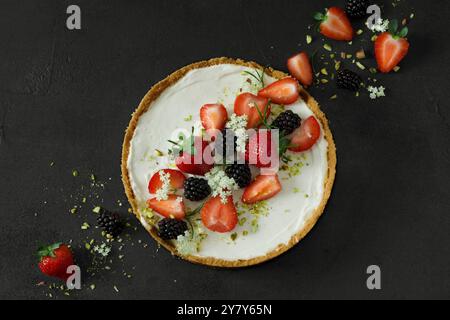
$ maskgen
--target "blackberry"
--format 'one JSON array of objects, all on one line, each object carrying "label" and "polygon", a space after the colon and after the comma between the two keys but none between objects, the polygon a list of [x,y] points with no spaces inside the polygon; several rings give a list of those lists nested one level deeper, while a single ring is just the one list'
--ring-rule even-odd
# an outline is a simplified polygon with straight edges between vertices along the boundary
[{"label": "blackberry", "polygon": [[361,18],[366,16],[367,14],[368,1],[366,0],[347,0],[347,1],[345,9],[346,13],[351,17],[356,18]]},{"label": "blackberry", "polygon": [[250,167],[246,164],[235,164],[228,166],[225,170],[226,175],[230,178],[233,178],[240,188],[244,188],[248,186],[251,182],[252,181],[252,177]]},{"label": "blackberry", "polygon": [[[222,150],[218,147],[216,148],[216,152],[221,156],[223,157],[224,161],[224,163],[226,163],[225,161],[227,157],[233,157],[234,155],[234,151],[236,150],[237,142],[237,138],[232,130],[224,129],[222,132],[221,136],[219,136],[217,141],[217,145],[222,145]],[[233,138],[233,144],[227,142],[227,137],[228,139]]]},{"label": "blackberry", "polygon": [[158,232],[159,236],[164,240],[171,240],[175,239],[180,235],[184,235],[185,233],[188,229],[188,227],[185,221],[167,218],[164,219],[158,222],[159,231]]},{"label": "blackberry", "polygon": [[112,213],[106,210],[102,209],[97,218],[97,223],[99,227],[103,229],[106,233],[114,237],[118,236],[123,230],[124,227],[123,222],[120,217],[117,213]]},{"label": "blackberry", "polygon": [[301,118],[291,110],[289,110],[282,113],[273,121],[272,126],[274,128],[278,128],[284,135],[288,135],[292,133],[296,129],[300,126],[301,122]]},{"label": "blackberry", "polygon": [[343,70],[338,72],[337,77],[337,83],[338,87],[345,89],[351,90],[352,91],[356,91],[360,88],[362,81],[361,77],[357,74],[349,70]]},{"label": "blackberry", "polygon": [[211,191],[211,189],[206,179],[191,177],[187,179],[186,179],[184,183],[184,195],[188,200],[195,201],[200,201],[204,199],[210,195]]}]

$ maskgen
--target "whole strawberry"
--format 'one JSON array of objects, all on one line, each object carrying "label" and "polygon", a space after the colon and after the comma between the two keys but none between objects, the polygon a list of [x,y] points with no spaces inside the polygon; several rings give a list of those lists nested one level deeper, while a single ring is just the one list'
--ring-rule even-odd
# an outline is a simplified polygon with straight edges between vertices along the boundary
[{"label": "whole strawberry", "polygon": [[40,258],[39,267],[42,272],[48,276],[55,277],[60,279],[65,280],[70,276],[67,272],[68,267],[74,264],[73,257],[72,253],[68,246],[60,243],[56,243],[49,246],[39,248],[38,253]]}]

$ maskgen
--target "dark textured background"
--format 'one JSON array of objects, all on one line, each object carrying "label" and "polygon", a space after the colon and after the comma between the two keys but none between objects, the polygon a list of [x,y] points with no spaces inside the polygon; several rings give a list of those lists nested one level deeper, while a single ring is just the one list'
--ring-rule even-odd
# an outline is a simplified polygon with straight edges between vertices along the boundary
[{"label": "dark textured background", "polygon": [[[1,216],[0,249],[0,298],[46,298],[50,291],[54,298],[64,298],[63,293],[35,285],[45,279],[38,271],[33,253],[39,244],[60,240],[72,241],[82,268],[89,260],[81,246],[86,238],[98,234],[97,230],[80,231],[82,221],[95,222],[89,208],[98,203],[127,215],[127,206],[118,207],[117,199],[126,203],[119,170],[123,134],[132,112],[151,85],[178,68],[195,61],[218,56],[240,57],[283,69],[286,58],[303,44],[312,12],[343,0],[213,1],[209,0],[183,1],[74,1],[82,8],[82,31],[68,31],[65,27],[67,1],[42,1],[2,0],[0,6],[0,134],[0,212]],[[376,77],[388,88],[388,97],[372,102],[366,94],[356,99],[352,94],[338,91],[338,100],[327,99],[336,92],[334,85],[311,89],[329,118],[338,149],[338,174],[333,194],[325,213],[316,227],[301,244],[276,260],[245,270],[215,270],[177,260],[163,250],[158,251],[153,241],[139,226],[126,242],[123,261],[114,251],[111,271],[86,279],[85,284],[96,283],[94,292],[87,288],[70,296],[76,298],[236,298],[450,298],[450,173],[449,48],[447,20],[450,15],[449,1],[401,1],[395,11],[388,0],[385,16],[403,18],[413,11],[416,15],[410,26],[411,50],[399,73]],[[381,265],[383,290],[376,292],[367,291],[365,269],[372,264]],[[89,201],[73,216],[67,211],[87,195]],[[93,172],[106,187],[89,187],[88,175]],[[353,54],[358,47],[326,41]],[[123,276],[122,271],[133,273],[131,280]],[[80,177],[72,177],[74,167],[80,171]],[[323,44],[317,40],[308,51]],[[370,50],[370,41],[361,45]]]}]

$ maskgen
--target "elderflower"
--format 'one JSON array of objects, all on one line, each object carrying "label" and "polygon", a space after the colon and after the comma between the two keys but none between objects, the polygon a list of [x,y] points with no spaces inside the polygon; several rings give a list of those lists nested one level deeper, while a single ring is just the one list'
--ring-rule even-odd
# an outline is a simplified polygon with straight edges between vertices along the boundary
[{"label": "elderflower", "polygon": [[219,167],[215,167],[208,173],[205,176],[212,191],[212,196],[215,197],[220,196],[222,204],[227,204],[227,198],[232,195],[232,190],[238,190],[239,187],[233,178],[231,178],[226,175],[224,170]]},{"label": "elderflower", "polygon": [[231,117],[229,122],[227,123],[226,128],[231,130],[235,132],[234,133],[236,137],[236,151],[242,153],[246,152],[245,151],[246,143],[248,139],[248,135],[246,129],[248,121],[248,116],[246,115],[238,116],[234,113]]},{"label": "elderflower", "polygon": [[381,97],[385,97],[385,87],[382,86],[378,87],[369,86],[367,89],[370,95],[371,100],[372,99],[376,99]]},{"label": "elderflower", "polygon": [[385,32],[388,30],[390,21],[387,19],[383,20],[382,18],[378,18],[375,22],[374,24],[370,24],[368,20],[366,23],[367,28],[373,32]]},{"label": "elderflower", "polygon": [[201,242],[205,239],[207,235],[205,234],[203,229],[197,224],[194,224],[192,231],[186,231],[183,235],[179,235],[176,240],[176,246],[178,253],[185,256],[193,254],[199,251],[201,246]]},{"label": "elderflower", "polygon": [[161,179],[162,184],[161,188],[156,191],[156,198],[158,201],[167,200],[170,189],[170,174],[165,172],[166,171],[161,170],[159,173],[160,181]]},{"label": "elderflower", "polygon": [[93,251],[99,254],[104,257],[107,257],[111,251],[111,247],[108,246],[104,243],[103,243],[99,246],[95,246],[93,249]]}]

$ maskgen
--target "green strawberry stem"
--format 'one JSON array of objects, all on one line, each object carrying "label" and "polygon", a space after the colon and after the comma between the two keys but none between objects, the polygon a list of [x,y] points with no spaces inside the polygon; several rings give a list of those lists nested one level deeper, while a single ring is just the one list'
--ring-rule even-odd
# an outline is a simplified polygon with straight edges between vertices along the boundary
[{"label": "green strawberry stem", "polygon": [[57,243],[47,246],[43,246],[38,249],[38,255],[41,261],[45,258],[48,257],[52,257],[52,258],[56,257],[55,253],[53,252],[57,249],[63,244],[61,243]]}]

